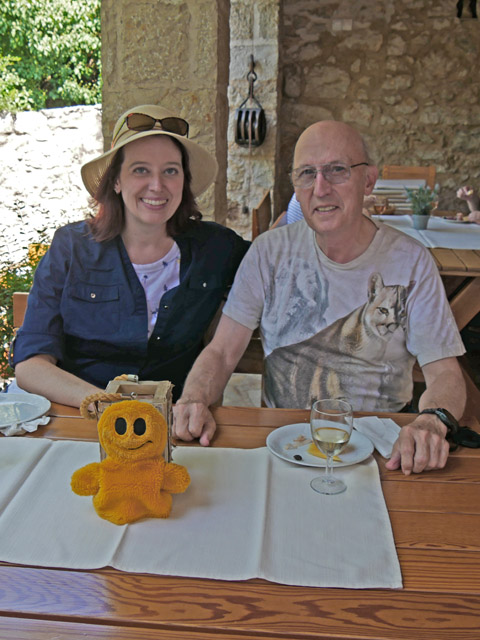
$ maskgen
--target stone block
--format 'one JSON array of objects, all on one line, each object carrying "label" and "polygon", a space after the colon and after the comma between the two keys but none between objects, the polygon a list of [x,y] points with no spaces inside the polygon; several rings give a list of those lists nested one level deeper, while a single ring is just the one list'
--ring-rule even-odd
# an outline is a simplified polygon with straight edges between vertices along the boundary
[{"label": "stone block", "polygon": [[396,76],[387,76],[383,82],[381,86],[382,90],[387,91],[403,91],[410,88],[413,83],[413,79],[411,75],[405,74],[400,74]]},{"label": "stone block", "polygon": [[188,66],[191,62],[189,53],[190,23],[191,16],[188,2],[156,2],[126,2],[123,9],[122,33],[118,35],[121,44],[117,53],[121,70],[120,81],[123,85],[134,81],[137,87],[152,84],[177,84],[180,78],[189,77]]},{"label": "stone block", "polygon": [[337,45],[339,49],[353,49],[371,52],[379,52],[384,41],[383,35],[379,33],[375,33],[370,31],[371,32],[356,32],[341,40]]},{"label": "stone block", "polygon": [[356,127],[362,128],[370,126],[374,114],[371,105],[357,102],[349,105],[342,112],[342,119]]},{"label": "stone block", "polygon": [[257,13],[256,22],[258,26],[256,34],[260,40],[270,40],[276,44],[278,40],[279,18],[280,0],[262,0],[262,2],[257,4],[256,9]]},{"label": "stone block", "polygon": [[327,99],[343,98],[351,82],[349,74],[345,71],[336,67],[317,64],[308,72],[308,81],[305,86],[304,96],[306,100],[317,99],[321,96],[322,100]]},{"label": "stone block", "polygon": [[230,8],[230,34],[231,42],[234,43],[237,41],[243,41],[247,40],[252,41],[253,37],[254,12],[253,9],[254,6],[251,2],[247,3],[243,0],[236,1],[232,0]]},{"label": "stone block", "polygon": [[387,44],[387,54],[390,56],[401,56],[405,54],[407,46],[404,39],[398,35],[394,36],[388,37]]},{"label": "stone block", "polygon": [[410,115],[418,110],[419,106],[417,102],[414,98],[410,97],[406,97],[401,99],[397,105],[393,108],[392,113],[399,116]]}]

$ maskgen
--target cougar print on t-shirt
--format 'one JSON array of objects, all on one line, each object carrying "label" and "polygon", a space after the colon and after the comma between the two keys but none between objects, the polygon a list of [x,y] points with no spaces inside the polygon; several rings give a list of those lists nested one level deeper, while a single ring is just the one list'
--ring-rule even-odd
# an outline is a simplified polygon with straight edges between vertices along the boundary
[{"label": "cougar print on t-shirt", "polygon": [[404,330],[406,322],[406,300],[413,286],[413,280],[408,286],[398,285],[385,285],[380,273],[373,273],[368,280],[368,298],[366,303],[309,338],[298,343],[275,349],[265,360],[266,372],[265,389],[267,398],[274,398],[276,406],[309,408],[313,400],[320,398],[344,398],[351,401],[355,409],[360,410],[363,404],[358,391],[362,384],[362,376],[373,367],[380,373],[378,386],[373,395],[377,396],[376,409],[388,409],[390,385],[394,382],[389,377],[389,363],[384,361],[385,352],[389,341],[397,330]]}]

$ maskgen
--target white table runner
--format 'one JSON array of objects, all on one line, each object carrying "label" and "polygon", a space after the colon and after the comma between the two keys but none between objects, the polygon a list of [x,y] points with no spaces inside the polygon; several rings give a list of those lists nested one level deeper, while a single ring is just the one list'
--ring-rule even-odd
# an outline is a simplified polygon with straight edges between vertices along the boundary
[{"label": "white table runner", "polygon": [[480,250],[480,225],[476,224],[465,224],[453,223],[438,217],[431,217],[429,221],[427,230],[416,230],[413,228],[411,216],[407,215],[396,215],[392,216],[372,216],[376,219],[380,220],[384,223],[397,229],[415,238],[425,246],[429,248],[468,249],[475,249]]},{"label": "white table runner", "polygon": [[361,588],[400,588],[402,582],[389,519],[381,489],[377,465],[373,458],[354,466],[335,470],[348,484],[347,492],[336,496],[324,496],[313,492],[308,482],[323,469],[297,466],[276,458],[265,448],[251,450],[183,447],[175,449],[175,461],[188,467],[193,482],[186,493],[174,496],[172,515],[167,520],[152,519],[120,527],[99,518],[94,510],[91,497],[76,496],[70,490],[70,476],[77,468],[98,459],[98,445],[94,443],[5,438],[0,440],[0,560],[22,564],[80,569],[93,569],[109,565],[125,571],[232,580],[241,580],[257,577],[280,583],[311,586]]}]

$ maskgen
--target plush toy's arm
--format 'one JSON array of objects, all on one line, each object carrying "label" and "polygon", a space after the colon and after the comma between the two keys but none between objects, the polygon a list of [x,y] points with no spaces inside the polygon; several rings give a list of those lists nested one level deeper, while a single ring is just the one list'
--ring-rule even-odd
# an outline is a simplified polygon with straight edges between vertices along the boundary
[{"label": "plush toy's arm", "polygon": [[180,493],[186,490],[190,483],[190,477],[186,468],[183,466],[173,463],[166,463],[164,471],[164,479],[162,489],[170,493]]},{"label": "plush toy's arm", "polygon": [[100,463],[91,463],[79,469],[73,473],[71,480],[71,487],[74,493],[81,495],[95,495],[99,489],[99,477]]}]

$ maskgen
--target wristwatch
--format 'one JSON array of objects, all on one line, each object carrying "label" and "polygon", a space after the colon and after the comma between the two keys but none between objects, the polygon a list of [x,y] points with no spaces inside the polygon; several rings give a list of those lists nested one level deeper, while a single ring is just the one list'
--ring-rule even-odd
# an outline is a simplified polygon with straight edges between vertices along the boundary
[{"label": "wristwatch", "polygon": [[448,437],[457,433],[460,427],[458,422],[454,416],[447,410],[443,408],[428,408],[421,411],[419,415],[424,414],[434,414],[444,423],[447,428],[447,437]]}]

